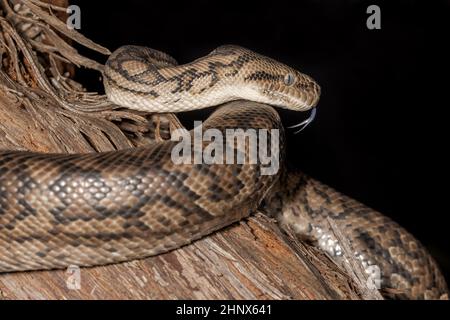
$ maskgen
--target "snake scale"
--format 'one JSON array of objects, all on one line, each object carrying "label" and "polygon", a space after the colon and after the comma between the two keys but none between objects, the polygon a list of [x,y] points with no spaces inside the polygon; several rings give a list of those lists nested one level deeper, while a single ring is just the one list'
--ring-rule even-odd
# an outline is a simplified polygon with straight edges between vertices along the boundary
[{"label": "snake scale", "polygon": [[[291,226],[300,237],[316,244],[340,263],[346,259],[331,229],[330,219],[336,222],[364,269],[377,265],[381,273],[381,287],[396,289],[396,298],[438,298],[447,294],[446,283],[433,259],[419,241],[397,224],[379,213],[284,165],[285,153],[284,131],[278,114],[270,105],[298,111],[310,110],[317,104],[321,88],[309,77],[277,61],[237,46],[224,46],[188,64],[178,65],[174,59],[162,52],[144,47],[125,46],[114,52],[105,64],[104,81],[106,94],[112,102],[125,107],[151,112],[176,112],[221,105],[203,124],[204,128],[214,128],[222,132],[229,128],[278,129],[280,133],[280,170],[274,175],[261,175],[261,164],[175,164],[171,159],[171,151],[177,141],[158,141],[146,147],[92,154],[47,154],[19,151],[0,151],[0,272],[63,268],[69,265],[90,266],[113,263],[150,256],[180,247],[245,217],[258,209],[278,218],[280,222]],[[248,149],[235,146],[237,152],[247,153]]]}]

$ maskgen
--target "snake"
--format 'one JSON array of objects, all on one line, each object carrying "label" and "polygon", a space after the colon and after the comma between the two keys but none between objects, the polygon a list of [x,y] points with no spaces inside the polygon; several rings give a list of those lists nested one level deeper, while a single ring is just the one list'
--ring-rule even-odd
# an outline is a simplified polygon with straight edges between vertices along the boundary
[{"label": "snake", "polygon": [[[106,95],[111,102],[122,107],[154,113],[164,119],[177,112],[216,107],[203,124],[203,130],[213,129],[224,134],[230,129],[255,130],[278,130],[278,141],[271,135],[258,139],[258,144],[276,142],[280,145],[277,160],[281,169],[272,174],[262,174],[262,161],[237,163],[174,163],[172,155],[173,148],[180,142],[170,139],[160,139],[146,146],[98,153],[72,154],[53,154],[7,150],[0,151],[0,272],[59,269],[72,265],[83,266],[96,266],[144,258],[179,248],[246,217],[259,210],[277,218],[281,226],[290,226],[298,238],[316,245],[338,263],[358,261],[366,272],[379,271],[380,290],[389,289],[393,298],[418,299],[436,299],[448,296],[447,285],[438,265],[422,244],[402,227],[386,216],[336,191],[286,164],[285,131],[276,107],[300,112],[315,109],[321,93],[320,86],[310,77],[278,61],[238,46],[231,45],[221,46],[199,59],[180,65],[170,55],[151,48],[127,45],[119,48],[110,55],[104,67],[103,78]],[[350,258],[344,254],[342,239],[335,234],[336,225],[353,254]],[[231,150],[248,156],[250,148],[232,143]],[[203,141],[202,146],[206,147],[211,141]]]}]

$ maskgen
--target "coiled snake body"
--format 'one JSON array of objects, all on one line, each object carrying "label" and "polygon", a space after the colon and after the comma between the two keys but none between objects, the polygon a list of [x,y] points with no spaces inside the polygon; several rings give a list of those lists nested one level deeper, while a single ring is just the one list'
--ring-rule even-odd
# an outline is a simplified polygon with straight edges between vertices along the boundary
[{"label": "coiled snake body", "polygon": [[[105,91],[111,101],[125,107],[152,112],[175,112],[207,107],[229,102],[213,113],[204,124],[204,129],[213,128],[223,132],[228,128],[280,130],[280,170],[275,175],[261,175],[261,164],[175,164],[171,158],[171,151],[177,141],[159,141],[147,147],[95,154],[44,154],[15,151],[0,151],[0,272],[61,268],[71,265],[90,266],[124,261],[161,253],[184,245],[247,216],[259,208],[279,218],[282,223],[289,224],[302,236],[314,241],[338,261],[345,259],[327,221],[332,218],[341,229],[364,267],[377,266],[381,269],[382,287],[398,289],[407,298],[437,298],[447,292],[445,281],[434,261],[422,245],[406,231],[386,217],[298,172],[287,170],[283,165],[285,148],[282,124],[276,111],[265,104],[301,111],[314,107],[319,99],[320,88],[310,77],[271,59],[236,46],[224,46],[189,64],[177,66],[175,60],[162,52],[142,47],[125,46],[113,53],[106,64],[104,75]],[[249,153],[248,148],[235,147],[236,152]]]}]

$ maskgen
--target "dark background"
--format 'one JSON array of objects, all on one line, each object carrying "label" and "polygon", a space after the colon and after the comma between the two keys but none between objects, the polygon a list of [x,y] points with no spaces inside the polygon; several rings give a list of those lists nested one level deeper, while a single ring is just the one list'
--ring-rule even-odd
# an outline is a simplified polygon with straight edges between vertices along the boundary
[{"label": "dark background", "polygon": [[[238,44],[286,63],[313,77],[323,87],[316,120],[300,134],[288,136],[289,159],[305,172],[344,193],[388,215],[405,227],[424,243],[436,258],[448,279],[450,278],[450,245],[447,218],[449,212],[448,161],[448,131],[449,121],[447,116],[449,84],[448,53],[450,6],[449,1],[349,1],[298,0],[294,1],[189,1],[175,2],[165,1],[132,0],[124,1],[70,1],[81,6],[81,33],[112,50],[124,44],[146,45],[168,53],[183,64],[204,55],[223,44]],[[381,7],[381,30],[368,30],[366,26],[366,9],[372,3]],[[92,90],[103,91],[98,75],[85,71],[77,75]],[[305,115],[293,113],[281,112],[286,125],[298,123]],[[82,53],[104,62],[106,58],[81,49]],[[193,115],[182,117],[189,126]]]}]

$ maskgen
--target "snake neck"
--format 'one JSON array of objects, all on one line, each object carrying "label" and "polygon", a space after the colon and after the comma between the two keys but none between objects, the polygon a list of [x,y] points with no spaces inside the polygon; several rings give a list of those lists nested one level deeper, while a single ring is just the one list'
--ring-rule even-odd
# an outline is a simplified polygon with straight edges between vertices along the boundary
[{"label": "snake neck", "polygon": [[184,65],[175,65],[174,59],[163,53],[149,48],[128,46],[119,49],[111,55],[105,66],[104,77],[105,92],[112,102],[127,108],[150,112],[179,112],[205,108],[236,100],[243,99],[299,111],[305,111],[315,106],[320,96],[320,87],[309,77],[279,62],[246,49],[235,46],[220,47],[206,56]]}]

